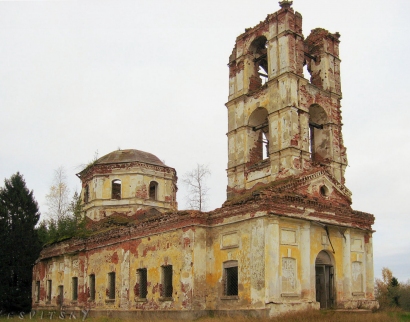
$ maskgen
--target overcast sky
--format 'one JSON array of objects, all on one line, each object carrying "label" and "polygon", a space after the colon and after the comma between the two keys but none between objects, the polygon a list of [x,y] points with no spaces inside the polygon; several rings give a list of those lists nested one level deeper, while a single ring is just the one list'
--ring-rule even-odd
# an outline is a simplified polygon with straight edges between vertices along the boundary
[{"label": "overcast sky", "polygon": [[[80,190],[79,179],[74,175],[97,154],[102,156],[116,149],[137,149],[153,153],[170,166],[175,168],[180,178],[198,163],[209,165],[212,175],[208,182],[210,190],[209,210],[219,207],[225,201],[227,154],[227,114],[225,105],[228,95],[228,59],[238,35],[279,9],[277,0],[210,0],[206,1],[178,0],[130,1],[0,1],[0,179],[7,178],[19,170],[24,176],[28,187],[33,190],[42,213],[46,213],[45,197],[53,179],[53,170],[61,166],[65,167],[71,191]],[[408,14],[410,10],[410,1],[401,0],[294,0],[293,8],[303,15],[303,30],[306,38],[312,28],[321,27],[341,34],[340,54],[341,58],[343,134],[349,161],[346,184],[353,193],[353,208],[376,215],[374,241],[375,275],[380,276],[381,268],[387,265],[402,282],[410,278],[409,198],[410,161],[409,93],[410,51]],[[179,209],[185,208],[185,190],[180,183],[178,195]]]}]

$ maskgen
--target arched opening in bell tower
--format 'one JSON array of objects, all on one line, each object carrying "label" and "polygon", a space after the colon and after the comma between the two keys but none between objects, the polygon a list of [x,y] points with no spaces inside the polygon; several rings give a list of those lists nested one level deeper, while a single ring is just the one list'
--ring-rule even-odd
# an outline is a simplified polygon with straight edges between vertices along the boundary
[{"label": "arched opening in bell tower", "polygon": [[266,109],[262,107],[259,107],[255,110],[254,110],[249,118],[248,125],[248,136],[249,158],[249,163],[252,165],[259,162],[269,158],[269,132],[268,113]]},{"label": "arched opening in bell tower", "polygon": [[252,62],[254,63],[252,73],[251,73],[249,89],[252,91],[257,89],[262,86],[268,81],[269,73],[267,53],[267,38],[264,36],[260,36],[253,41],[250,46],[249,51],[252,56]]},{"label": "arched opening in bell tower", "polygon": [[309,150],[311,157],[312,161],[318,162],[322,162],[330,157],[330,144],[329,131],[325,126],[328,122],[328,117],[325,111],[320,105],[314,104],[309,107]]}]

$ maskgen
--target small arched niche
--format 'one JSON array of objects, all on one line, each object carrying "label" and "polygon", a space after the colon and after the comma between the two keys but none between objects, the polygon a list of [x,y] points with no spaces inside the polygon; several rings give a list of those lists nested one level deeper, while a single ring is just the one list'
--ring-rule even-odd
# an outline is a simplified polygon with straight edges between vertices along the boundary
[{"label": "small arched niche", "polygon": [[309,150],[312,160],[316,162],[322,162],[326,159],[330,159],[330,135],[329,130],[326,126],[328,122],[328,117],[324,109],[320,105],[314,104],[309,107]]},{"label": "small arched niche", "polygon": [[252,65],[249,88],[252,91],[257,89],[264,85],[268,81],[269,75],[268,61],[267,54],[267,44],[268,44],[266,36],[261,36],[253,40],[249,48],[249,53],[251,54],[252,58],[253,65]]},{"label": "small arched niche", "polygon": [[262,107],[258,107],[257,109],[253,111],[249,118],[248,123],[248,137],[249,161],[251,165],[266,159],[269,158],[269,132],[268,113],[266,109]]},{"label": "small arched niche", "polygon": [[111,198],[114,199],[120,200],[121,198],[121,180],[117,179],[116,179],[112,181],[112,194]]}]

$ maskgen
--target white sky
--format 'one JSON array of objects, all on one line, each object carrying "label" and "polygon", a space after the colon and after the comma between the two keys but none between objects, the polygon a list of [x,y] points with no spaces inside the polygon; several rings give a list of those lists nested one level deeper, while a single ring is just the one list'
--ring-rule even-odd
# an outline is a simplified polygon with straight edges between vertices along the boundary
[{"label": "white sky", "polygon": [[[210,0],[206,1],[171,0],[127,1],[0,1],[0,179],[7,178],[19,170],[24,176],[28,187],[33,190],[42,212],[46,212],[45,197],[51,184],[54,169],[65,166],[71,190],[81,190],[76,174],[97,152],[101,156],[117,149],[137,149],[153,153],[177,170],[180,178],[198,163],[208,164],[211,170],[209,210],[218,207],[225,201],[227,153],[227,116],[225,104],[228,96],[228,58],[238,35],[279,9],[278,1]],[[402,282],[410,278],[409,208],[405,203],[409,195],[410,168],[405,163],[410,157],[409,103],[410,25],[408,18],[410,1],[401,0],[294,0],[293,8],[303,14],[305,38],[313,28],[321,27],[341,34],[341,69],[343,98],[342,103],[345,142],[349,160],[346,185],[353,193],[353,208],[376,215],[374,240],[375,274],[379,277],[383,266],[389,267]],[[185,191],[180,183],[178,197],[180,210],[185,208]]]}]

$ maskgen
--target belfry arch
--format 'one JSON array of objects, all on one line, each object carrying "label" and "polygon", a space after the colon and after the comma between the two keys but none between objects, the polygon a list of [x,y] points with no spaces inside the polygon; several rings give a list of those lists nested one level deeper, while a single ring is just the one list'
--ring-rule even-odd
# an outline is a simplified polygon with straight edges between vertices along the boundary
[{"label": "belfry arch", "polygon": [[268,42],[266,36],[261,36],[253,40],[249,48],[249,53],[251,56],[251,62],[253,63],[250,71],[249,86],[249,90],[252,91],[256,90],[262,86],[268,81],[269,75],[267,47]]},{"label": "belfry arch", "polygon": [[330,150],[330,138],[328,125],[328,117],[324,109],[320,105],[314,104],[309,107],[309,152],[310,152],[312,161],[317,162],[322,162],[331,157]]},{"label": "belfry arch", "polygon": [[249,153],[248,158],[248,164],[251,166],[268,158],[269,158],[269,131],[268,112],[264,107],[259,107],[253,111],[248,120],[248,149]]}]

